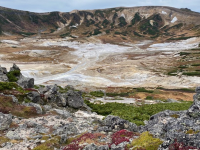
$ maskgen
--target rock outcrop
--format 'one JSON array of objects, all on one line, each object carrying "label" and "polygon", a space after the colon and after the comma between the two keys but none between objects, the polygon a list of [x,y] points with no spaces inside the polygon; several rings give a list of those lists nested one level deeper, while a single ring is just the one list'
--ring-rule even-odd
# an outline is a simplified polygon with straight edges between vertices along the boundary
[{"label": "rock outcrop", "polygon": [[66,102],[69,107],[76,108],[77,109],[83,106],[83,102],[82,93],[79,91],[77,91],[69,90],[66,95]]},{"label": "rock outcrop", "polygon": [[54,103],[58,106],[60,107],[64,107],[68,106],[76,109],[80,108],[84,106],[83,98],[82,97],[82,92],[69,89],[71,90],[66,91],[66,93],[60,93],[59,91],[59,87],[56,85],[50,85],[52,86],[47,86],[39,89],[40,94],[44,95],[44,98],[50,103]]},{"label": "rock outcrop", "polygon": [[200,132],[199,134],[200,128],[200,120],[199,122],[200,116],[200,96],[199,87],[197,87],[196,92],[197,92],[194,96],[194,101],[192,105],[188,110],[184,111],[176,111],[166,110],[150,117],[150,119],[145,126],[140,126],[140,132],[148,131],[156,137],[157,137],[164,140],[164,142],[161,146],[161,150],[166,148],[175,141],[179,142],[180,143],[184,143],[185,146],[190,146],[200,148],[200,142],[199,144],[200,138]]},{"label": "rock outcrop", "polygon": [[[134,138],[138,138],[139,135],[147,131],[160,140],[162,140],[158,145],[160,145],[159,150],[176,149],[174,148],[169,148],[173,144],[177,142],[180,143],[184,143],[180,146],[186,146],[200,149],[200,87],[196,87],[196,93],[194,96],[194,102],[188,110],[180,111],[176,111],[166,110],[158,113],[150,117],[149,121],[145,121],[145,126],[138,126],[135,124],[121,118],[117,116],[109,115],[103,120],[103,116],[98,115],[89,109],[83,101],[82,93],[69,86],[62,88],[56,85],[49,86],[41,86],[38,90],[34,89],[24,89],[24,92],[28,90],[31,92],[23,94],[15,88],[13,95],[0,94],[2,99],[8,102],[5,106],[1,101],[1,108],[5,109],[4,111],[0,112],[0,131],[5,131],[0,133],[0,136],[6,138],[4,139],[9,141],[0,144],[0,148],[15,150],[13,149],[23,149],[24,147],[32,149],[37,146],[46,143],[45,145],[52,144],[51,147],[62,149],[61,144],[65,144],[68,139],[76,137],[65,149],[102,150],[119,150],[127,148],[127,144],[131,144]],[[7,70],[0,68],[0,75],[6,75]],[[10,70],[13,71],[20,69],[14,64]],[[86,111],[79,110],[84,106],[88,110]],[[26,88],[30,86],[26,83],[22,87]],[[17,143],[13,143],[9,140],[17,140]],[[2,112],[7,113],[13,112],[13,114],[3,114]],[[172,103],[178,101],[172,100],[168,100]],[[17,112],[10,110],[16,108]],[[58,142],[55,145],[50,142]],[[6,107],[11,107],[6,111]],[[30,113],[30,115],[25,115],[25,113]],[[34,117],[31,116],[35,113]]]},{"label": "rock outcrop", "polygon": [[24,88],[33,88],[34,86],[34,79],[33,78],[29,78],[25,77],[21,74],[18,80],[17,81],[18,85],[19,85]]}]

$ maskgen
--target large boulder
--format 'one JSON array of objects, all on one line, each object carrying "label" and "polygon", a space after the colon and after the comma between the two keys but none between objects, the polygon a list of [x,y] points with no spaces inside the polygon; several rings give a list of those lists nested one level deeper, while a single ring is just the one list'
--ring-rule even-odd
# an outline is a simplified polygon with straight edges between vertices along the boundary
[{"label": "large boulder", "polygon": [[76,109],[81,108],[83,106],[84,102],[83,103],[82,93],[78,91],[69,90],[66,95],[66,102],[68,106]]},{"label": "large boulder", "polygon": [[7,74],[7,69],[3,67],[0,66],[0,81],[5,81],[3,82],[8,81],[8,78],[6,74]]},{"label": "large boulder", "polygon": [[31,91],[33,92],[28,93],[27,97],[34,103],[38,103],[43,104],[43,102],[39,93],[35,91]]},{"label": "large boulder", "polygon": [[20,85],[22,88],[33,88],[34,86],[34,78],[27,78],[22,75],[21,74],[17,82],[19,86]]},{"label": "large boulder", "polygon": [[55,85],[47,86],[42,89],[39,90],[41,94],[44,94],[44,98],[48,100],[47,101],[51,103],[55,103],[57,98],[57,94],[59,94],[58,88],[59,89],[56,84]]},{"label": "large boulder", "polygon": [[0,131],[8,129],[10,125],[12,122],[12,115],[10,114],[4,114],[0,112]]},{"label": "large boulder", "polygon": [[67,103],[65,94],[62,94],[58,93],[56,97],[56,102],[57,106],[62,107],[66,107]]}]

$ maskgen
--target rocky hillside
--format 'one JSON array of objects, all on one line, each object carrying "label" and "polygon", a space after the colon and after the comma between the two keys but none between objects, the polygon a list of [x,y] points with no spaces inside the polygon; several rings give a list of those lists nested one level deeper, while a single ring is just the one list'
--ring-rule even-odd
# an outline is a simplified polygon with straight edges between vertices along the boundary
[{"label": "rocky hillside", "polygon": [[[111,115],[104,116],[98,115],[95,111],[99,113],[112,114],[108,109],[114,109],[116,114],[118,108],[117,103],[102,105],[104,104],[95,104],[88,101],[82,101],[89,98],[87,94],[74,89],[72,86],[60,87],[56,85],[46,86],[34,86],[34,79],[22,77],[18,66],[14,64],[8,73],[4,67],[0,67],[0,127],[0,148],[3,150],[17,150],[15,149],[26,150],[30,149],[39,150],[110,150],[126,150],[131,149],[154,150],[156,149],[163,150],[167,149],[172,150],[176,150],[200,149],[199,143],[200,131],[199,125],[200,95],[200,88],[198,87],[194,96],[194,101],[192,105],[186,109],[180,111],[182,106],[186,104],[185,102],[172,101],[169,103],[162,103],[162,108],[165,108],[165,105],[169,105],[171,110],[175,106],[177,111],[167,110],[154,114],[144,121],[143,125],[138,125],[123,118],[131,115],[131,116],[139,121],[143,117],[143,119],[156,110],[160,110],[159,105],[154,104],[150,105],[136,106],[123,104],[124,110],[117,113],[122,117]],[[91,96],[97,95],[97,92],[92,92]],[[135,111],[129,111],[132,109],[138,109]],[[143,112],[143,115],[138,114]],[[86,102],[90,107],[85,104]]]},{"label": "rocky hillside", "polygon": [[37,13],[16,10],[0,7],[0,33],[4,35],[11,35],[16,34],[24,36],[50,36],[71,37],[72,39],[84,37],[88,37],[96,35],[100,35],[104,37],[105,42],[111,37],[117,38],[123,40],[131,40],[140,38],[161,39],[187,39],[187,38],[200,35],[200,13],[193,12],[188,9],[179,9],[168,7],[147,6],[145,7],[141,7],[123,8],[125,7],[96,10],[82,10],[84,11],[75,10],[71,12],[59,12]]}]

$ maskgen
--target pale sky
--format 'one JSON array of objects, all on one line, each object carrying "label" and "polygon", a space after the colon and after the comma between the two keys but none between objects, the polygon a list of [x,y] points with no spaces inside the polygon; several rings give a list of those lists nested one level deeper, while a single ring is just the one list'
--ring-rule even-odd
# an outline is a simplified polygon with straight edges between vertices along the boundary
[{"label": "pale sky", "polygon": [[194,11],[199,12],[200,12],[200,0],[0,0],[0,6],[7,7],[9,8],[22,10],[36,12],[49,12],[54,11],[69,12],[73,10],[81,10],[96,9],[100,9],[118,7],[122,6],[126,7],[145,6],[167,6],[179,8],[188,8]]}]

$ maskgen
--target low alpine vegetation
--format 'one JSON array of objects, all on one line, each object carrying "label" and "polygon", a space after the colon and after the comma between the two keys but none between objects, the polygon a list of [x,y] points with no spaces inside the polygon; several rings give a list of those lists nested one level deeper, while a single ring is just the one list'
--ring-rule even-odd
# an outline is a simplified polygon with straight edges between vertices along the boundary
[{"label": "low alpine vegetation", "polygon": [[115,116],[119,116],[121,118],[129,121],[134,123],[138,125],[144,125],[144,120],[149,120],[150,116],[151,116],[159,112],[166,110],[171,110],[175,111],[186,110],[191,106],[192,102],[173,103],[161,103],[150,105],[146,104],[139,107],[133,106],[133,105],[117,103],[96,104],[94,104],[88,101],[85,101],[85,102],[88,106],[92,108],[92,111],[97,113],[101,115],[105,115],[105,116],[110,114]]}]

